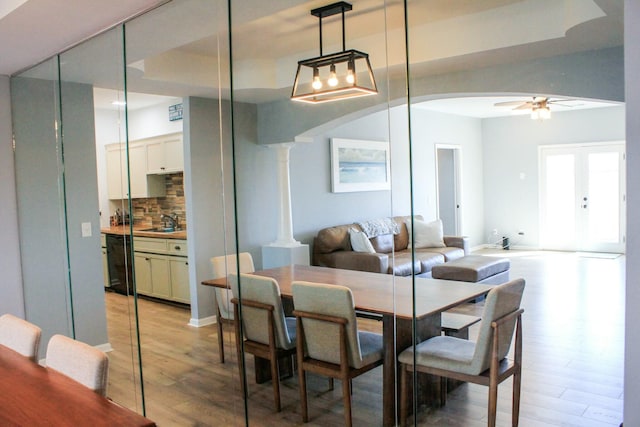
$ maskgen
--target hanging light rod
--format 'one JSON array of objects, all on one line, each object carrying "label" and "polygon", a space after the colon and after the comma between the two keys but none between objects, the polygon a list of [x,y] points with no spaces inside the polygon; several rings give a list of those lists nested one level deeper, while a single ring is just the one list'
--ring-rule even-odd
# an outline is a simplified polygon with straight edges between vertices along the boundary
[{"label": "hanging light rod", "polygon": [[[352,49],[346,50],[345,25],[345,12],[352,10],[352,5],[343,1],[311,10],[311,14],[319,19],[319,56],[299,61],[292,91],[291,100],[310,103],[321,103],[375,94],[378,92],[367,52],[366,53]],[[342,51],[330,54],[323,55],[323,37],[322,18],[342,14]],[[358,83],[357,68],[366,69]]]}]

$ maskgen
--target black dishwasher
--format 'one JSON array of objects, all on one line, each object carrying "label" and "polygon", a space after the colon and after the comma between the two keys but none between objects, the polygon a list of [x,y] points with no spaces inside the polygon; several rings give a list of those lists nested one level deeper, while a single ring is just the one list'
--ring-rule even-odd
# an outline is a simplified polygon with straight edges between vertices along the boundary
[{"label": "black dishwasher", "polygon": [[131,239],[129,235],[124,235],[106,234],[106,243],[110,289],[120,294],[129,295],[133,295],[133,284],[131,252]]}]

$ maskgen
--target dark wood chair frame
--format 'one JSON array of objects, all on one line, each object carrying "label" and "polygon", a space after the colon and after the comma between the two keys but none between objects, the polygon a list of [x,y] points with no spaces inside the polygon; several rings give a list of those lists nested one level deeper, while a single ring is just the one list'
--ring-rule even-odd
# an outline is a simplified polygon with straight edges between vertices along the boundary
[{"label": "dark wood chair frame", "polygon": [[[263,303],[251,300],[242,299],[242,306],[264,310],[266,318],[265,321],[268,329],[269,339],[269,345],[243,338],[240,322],[236,320],[240,319],[238,303],[238,299],[232,297],[231,301],[234,305],[234,320],[236,336],[236,345],[241,379],[245,364],[242,355],[242,349],[244,346],[244,352],[270,361],[271,378],[273,389],[275,406],[277,412],[281,412],[280,385],[280,377],[278,364],[278,360],[287,357],[291,358],[296,352],[296,348],[288,349],[276,348],[276,336],[273,315],[275,308],[273,305]],[[243,395],[245,395],[244,385],[244,381],[241,381]]]},{"label": "dark wood chair frame", "polygon": [[[305,370],[331,378],[330,387],[333,388],[333,378],[342,380],[345,425],[349,427],[352,425],[351,404],[351,396],[352,392],[351,383],[352,379],[382,364],[384,359],[381,359],[357,369],[349,366],[346,327],[348,320],[345,318],[298,310],[294,310],[293,313],[297,320],[297,358],[303,422],[309,422]],[[339,327],[340,335],[340,365],[314,359],[305,354],[305,336],[302,318],[318,320],[335,324]]]},{"label": "dark wood chair frame", "polygon": [[[488,426],[494,427],[496,423],[498,385],[513,374],[512,417],[512,426],[517,427],[519,420],[520,394],[521,384],[522,346],[522,332],[521,317],[524,310],[519,309],[505,315],[491,323],[493,332],[490,368],[478,375],[472,375],[441,369],[422,366],[417,366],[417,371],[440,377],[440,404],[445,405],[447,389],[446,382],[448,378],[489,386],[488,409]],[[514,352],[514,360],[505,359],[498,361],[499,333],[499,328],[507,322],[511,322],[515,316],[516,320]],[[401,380],[400,425],[406,426],[408,407],[408,388],[410,383],[408,374],[415,369],[412,364],[401,364]]]},{"label": "dark wood chair frame", "polygon": [[223,326],[224,324],[229,325],[234,325],[235,323],[234,319],[226,319],[222,317],[219,307],[216,301],[216,311],[218,340],[219,354],[220,363],[225,363],[224,345]]}]

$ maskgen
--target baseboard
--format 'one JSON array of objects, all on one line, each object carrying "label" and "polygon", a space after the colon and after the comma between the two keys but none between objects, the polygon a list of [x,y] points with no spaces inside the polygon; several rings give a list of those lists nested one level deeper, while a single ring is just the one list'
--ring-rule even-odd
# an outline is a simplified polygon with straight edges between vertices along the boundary
[{"label": "baseboard", "polygon": [[113,348],[110,343],[105,343],[103,344],[102,344],[94,346],[96,348],[104,352],[109,352],[113,351]]},{"label": "baseboard", "polygon": [[206,326],[217,323],[216,316],[211,316],[199,319],[191,318],[189,322],[189,326],[196,327],[201,327]]}]

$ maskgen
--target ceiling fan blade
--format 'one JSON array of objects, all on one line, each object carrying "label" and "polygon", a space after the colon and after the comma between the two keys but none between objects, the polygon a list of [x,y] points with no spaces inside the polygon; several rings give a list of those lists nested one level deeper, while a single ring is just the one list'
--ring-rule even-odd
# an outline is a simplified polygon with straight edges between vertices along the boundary
[{"label": "ceiling fan blade", "polygon": [[521,104],[526,103],[526,101],[508,101],[504,102],[499,102],[494,104],[494,106],[499,107],[503,107],[520,105]]},{"label": "ceiling fan blade", "polygon": [[531,109],[533,107],[532,104],[533,103],[527,102],[513,109],[516,110],[520,110]]},{"label": "ceiling fan blade", "polygon": [[552,104],[554,105],[566,107],[571,108],[578,106],[584,105],[583,103],[571,104],[565,104],[558,102],[553,102]]}]

